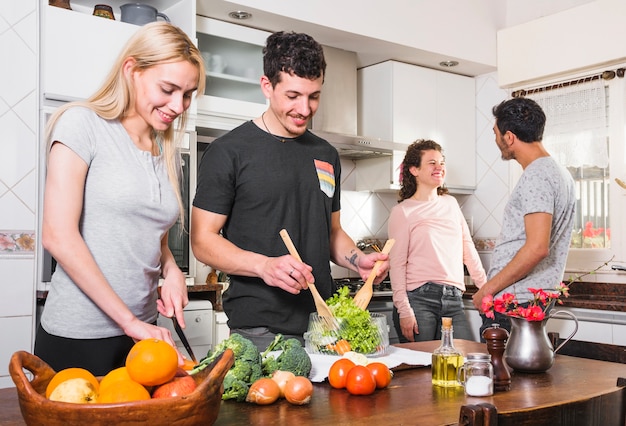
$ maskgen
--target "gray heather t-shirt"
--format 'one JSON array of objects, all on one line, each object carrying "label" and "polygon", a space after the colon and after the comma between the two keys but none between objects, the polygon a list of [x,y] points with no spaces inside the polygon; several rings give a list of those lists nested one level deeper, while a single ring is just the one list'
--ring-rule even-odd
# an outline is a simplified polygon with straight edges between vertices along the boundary
[{"label": "gray heather t-shirt", "polygon": [[526,239],[524,221],[524,215],[541,212],[552,214],[552,222],[549,255],[536,266],[531,273],[496,295],[500,296],[503,292],[514,293],[522,303],[532,298],[532,294],[526,289],[533,288],[554,289],[562,280],[573,228],[575,204],[574,182],[568,171],[556,163],[550,156],[536,159],[526,167],[505,208],[501,233],[493,253],[488,278],[490,279],[503,269],[517,253],[524,244]]},{"label": "gray heather t-shirt", "polygon": [[[110,285],[140,320],[150,322],[155,321],[157,314],[156,306],[158,278],[160,274],[161,238],[176,220],[178,213],[176,197],[168,178],[163,158],[138,149],[118,120],[110,121],[104,120],[85,107],[72,107],[60,117],[54,131],[52,140],[62,142],[82,158],[89,167],[85,181],[83,209],[79,226],[85,242]],[[72,338],[100,338],[122,335],[123,331],[88,298],[70,279],[62,268],[57,265],[41,320],[42,327],[50,334]]]}]

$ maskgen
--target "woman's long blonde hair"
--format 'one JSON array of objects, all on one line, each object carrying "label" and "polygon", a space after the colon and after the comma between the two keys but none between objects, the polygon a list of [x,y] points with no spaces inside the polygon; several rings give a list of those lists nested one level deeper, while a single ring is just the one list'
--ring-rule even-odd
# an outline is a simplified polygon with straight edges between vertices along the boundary
[{"label": "woman's long blonde hair", "polygon": [[[86,101],[71,102],[59,108],[51,117],[46,126],[46,141],[48,145],[47,153],[52,143],[51,137],[52,131],[59,117],[70,107],[79,105],[89,108],[102,118],[108,120],[119,120],[124,118],[135,101],[134,91],[130,80],[125,77],[122,66],[127,58],[132,57],[136,60],[135,70],[145,70],[160,64],[187,61],[197,68],[199,73],[198,87],[196,96],[204,93],[205,85],[205,68],[201,53],[186,34],[179,28],[167,22],[154,22],[143,26],[131,37],[119,55],[101,87]],[[155,132],[156,138],[162,143],[162,154],[165,161],[168,177],[175,191],[178,202],[181,222],[184,227],[184,210],[179,183],[181,172],[180,147],[184,136],[188,115],[186,110],[178,118],[175,125],[164,131]]]}]

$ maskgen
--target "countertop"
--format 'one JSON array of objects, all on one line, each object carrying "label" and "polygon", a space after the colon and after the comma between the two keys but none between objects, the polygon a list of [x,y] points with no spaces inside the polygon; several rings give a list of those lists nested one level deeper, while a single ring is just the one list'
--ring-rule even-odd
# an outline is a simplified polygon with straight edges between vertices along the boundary
[{"label": "countertop", "polygon": [[[570,296],[563,299],[562,307],[579,308],[618,312],[626,312],[626,284],[587,282],[575,282],[570,285]],[[466,299],[471,299],[473,295],[477,290],[477,287],[473,285],[468,285],[463,296]]]},{"label": "countertop", "polygon": [[[324,425],[374,424],[397,425],[402,424],[447,425],[458,424],[461,408],[480,403],[490,403],[498,409],[498,425],[537,425],[542,424],[576,426],[623,424],[626,397],[624,389],[616,386],[618,377],[626,377],[626,365],[566,356],[557,354],[554,366],[548,372],[539,374],[523,374],[513,372],[511,390],[480,398],[465,396],[461,388],[444,389],[432,386],[430,367],[422,367],[396,371],[391,385],[368,396],[351,396],[345,390],[333,389],[326,383],[316,383],[311,404],[303,406],[294,406],[283,400],[268,406],[261,406],[231,401],[222,402],[216,425]],[[15,388],[0,389],[0,425],[22,425]],[[455,345],[463,352],[486,352],[486,344],[455,339]],[[397,345],[416,350],[431,352],[439,345],[439,340]]]}]

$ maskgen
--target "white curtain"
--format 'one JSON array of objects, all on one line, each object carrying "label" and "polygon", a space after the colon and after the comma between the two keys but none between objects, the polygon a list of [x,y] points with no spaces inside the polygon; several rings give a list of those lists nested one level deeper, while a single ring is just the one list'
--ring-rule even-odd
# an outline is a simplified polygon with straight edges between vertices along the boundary
[{"label": "white curtain", "polygon": [[602,168],[608,167],[609,161],[608,156],[606,94],[604,80],[600,78],[592,81],[549,90],[531,94],[526,96],[537,102],[545,112],[547,121],[544,133],[543,143],[550,154],[562,165],[568,167],[596,166]]}]

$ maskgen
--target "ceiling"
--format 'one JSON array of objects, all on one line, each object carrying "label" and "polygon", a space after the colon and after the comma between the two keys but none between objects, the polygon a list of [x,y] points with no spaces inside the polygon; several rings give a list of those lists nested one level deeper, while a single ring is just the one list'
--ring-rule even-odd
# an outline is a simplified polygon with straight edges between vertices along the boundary
[{"label": "ceiling", "polygon": [[[311,35],[321,44],[357,53],[358,68],[389,60],[394,60],[469,76],[476,76],[496,71],[497,30],[533,20],[597,0],[484,0],[464,0],[458,3],[454,0],[386,0],[375,5],[357,0],[315,0],[307,3],[279,0],[197,0],[197,14],[270,32],[281,30],[303,32]],[[231,18],[228,13],[237,10],[244,10],[253,14],[251,19],[242,21]],[[459,61],[458,67],[446,68],[440,67],[440,61]]]},{"label": "ceiling", "polygon": [[[292,30],[309,34],[322,44],[357,53],[357,64],[359,68],[392,59],[403,62],[470,76],[475,76],[495,71],[495,65],[488,65],[469,61],[464,59],[447,56],[409,46],[383,40],[291,18],[248,7],[241,9],[229,1],[215,0],[197,0],[197,14],[199,15],[271,32],[282,30]],[[227,15],[234,10],[244,10],[252,13],[252,18],[248,20],[236,20]],[[451,68],[444,68],[439,65],[440,62],[454,60],[459,62],[458,66]]]}]

